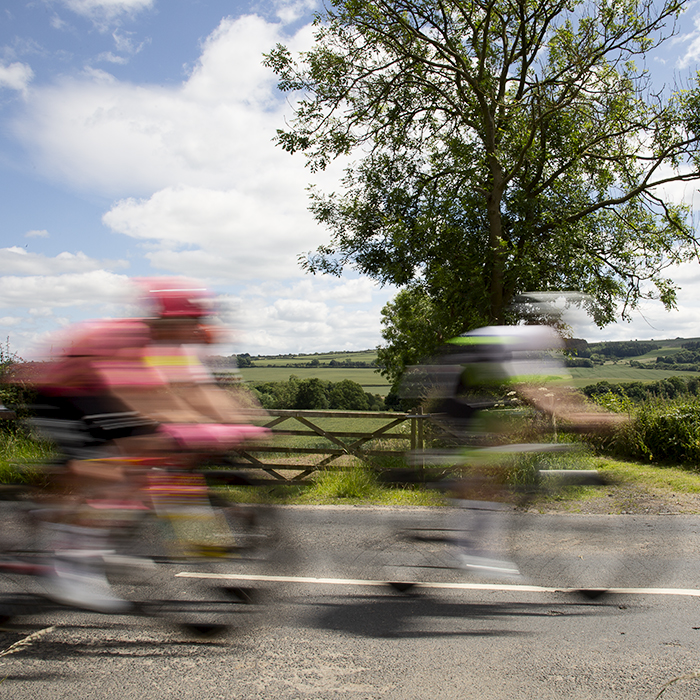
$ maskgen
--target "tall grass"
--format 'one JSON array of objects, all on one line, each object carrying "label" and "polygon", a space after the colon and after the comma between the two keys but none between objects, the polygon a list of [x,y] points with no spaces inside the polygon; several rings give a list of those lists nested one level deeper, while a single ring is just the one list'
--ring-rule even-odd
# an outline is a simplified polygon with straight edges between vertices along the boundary
[{"label": "tall grass", "polygon": [[49,443],[32,439],[29,435],[21,431],[0,431],[0,483],[28,483],[33,482],[41,478],[41,466],[55,458],[55,453],[53,448]]},{"label": "tall grass", "polygon": [[617,432],[611,446],[615,455],[630,459],[637,459],[662,465],[667,464],[676,465],[695,470],[700,469],[700,397],[681,397],[673,400],[650,399],[642,403],[633,411],[631,421]]}]

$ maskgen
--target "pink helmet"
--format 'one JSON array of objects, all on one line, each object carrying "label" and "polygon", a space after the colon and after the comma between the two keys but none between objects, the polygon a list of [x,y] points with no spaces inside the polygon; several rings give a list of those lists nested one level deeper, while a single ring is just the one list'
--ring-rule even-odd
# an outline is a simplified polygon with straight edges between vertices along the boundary
[{"label": "pink helmet", "polygon": [[212,309],[213,294],[195,281],[185,278],[175,278],[171,277],[157,278],[141,278],[135,280],[144,292],[143,297],[152,315],[161,318],[199,318],[211,315]]}]

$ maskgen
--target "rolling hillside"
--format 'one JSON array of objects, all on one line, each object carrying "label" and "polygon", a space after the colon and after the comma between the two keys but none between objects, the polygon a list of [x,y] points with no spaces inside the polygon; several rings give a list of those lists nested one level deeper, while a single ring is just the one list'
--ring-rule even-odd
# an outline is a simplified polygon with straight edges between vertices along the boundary
[{"label": "rolling hillside", "polygon": [[[376,352],[372,350],[352,352],[336,352],[274,356],[247,356],[246,365],[239,368],[244,380],[251,382],[287,381],[292,374],[301,378],[318,377],[328,381],[337,382],[343,379],[351,379],[361,385],[367,392],[386,396],[389,390],[389,384],[376,370],[373,364],[376,360]],[[658,356],[672,358],[683,350],[683,345],[692,342],[700,342],[700,338],[654,340],[659,347],[644,354],[612,360],[590,367],[569,367],[573,386],[581,387],[604,380],[611,383],[650,382],[674,376],[699,376],[700,371],[682,371],[678,369],[655,369],[632,367],[630,362],[655,364]],[[595,343],[588,346],[593,353],[603,350],[608,343]]]}]

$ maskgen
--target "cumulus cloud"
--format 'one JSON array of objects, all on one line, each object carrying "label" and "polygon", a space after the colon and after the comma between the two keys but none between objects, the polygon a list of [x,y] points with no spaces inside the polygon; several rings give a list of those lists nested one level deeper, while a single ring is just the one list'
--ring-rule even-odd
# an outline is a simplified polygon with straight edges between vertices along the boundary
[{"label": "cumulus cloud", "polygon": [[77,14],[93,20],[111,20],[124,15],[133,15],[143,10],[152,8],[155,0],[61,0],[64,6]]},{"label": "cumulus cloud", "polygon": [[[273,144],[274,131],[283,124],[288,105],[276,90],[276,77],[262,66],[262,54],[282,39],[280,25],[270,23],[255,15],[224,20],[204,43],[201,58],[186,81],[176,87],[125,84],[104,71],[90,70],[81,80],[73,79],[34,91],[26,113],[15,124],[17,134],[53,177],[76,188],[120,198],[104,216],[104,223],[113,230],[139,240],[148,246],[147,256],[155,269],[228,281],[264,280],[299,276],[297,255],[320,245],[327,236],[309,214],[303,185],[307,180],[303,159],[294,159]],[[296,49],[311,42],[308,26],[287,41]],[[325,184],[337,181],[338,169],[322,174]],[[244,64],[246,70],[230,70]]]},{"label": "cumulus cloud", "polygon": [[24,237],[31,238],[36,238],[34,237],[43,238],[48,238],[50,234],[47,230],[43,229],[41,230],[31,230],[26,233]]},{"label": "cumulus cloud", "polygon": [[279,0],[274,3],[276,15],[283,23],[290,24],[298,20],[316,8],[318,4],[315,0],[284,0]]},{"label": "cumulus cloud", "polygon": [[46,275],[22,276],[6,275],[0,276],[0,308],[25,309],[50,309],[59,307],[90,306],[102,304],[111,304],[126,303],[133,293],[128,277],[99,269],[88,272],[57,275]]},{"label": "cumulus cloud", "polygon": [[125,261],[113,261],[93,259],[81,252],[75,253],[63,252],[54,257],[48,257],[42,254],[32,253],[21,247],[0,248],[0,275],[58,275],[66,273],[79,273],[100,270],[107,268],[123,268],[129,266]]},{"label": "cumulus cloud", "polygon": [[15,62],[8,65],[0,64],[0,88],[4,87],[21,92],[25,93],[34,75],[31,67],[27,64],[19,62]]},{"label": "cumulus cloud", "polygon": [[[676,65],[680,69],[684,69],[697,63],[700,56],[700,13],[696,13],[692,18],[693,28],[691,31],[678,35],[675,39],[675,43],[687,44],[685,51],[679,58]],[[697,4],[695,8],[697,11]]]},{"label": "cumulus cloud", "polygon": [[258,354],[271,354],[285,352],[321,352],[330,350],[362,350],[376,347],[381,340],[377,323],[378,307],[348,313],[329,307],[316,309],[318,318],[279,318],[279,303],[269,305],[243,302],[237,320],[234,351]]},{"label": "cumulus cloud", "polygon": [[325,232],[315,225],[307,209],[304,198],[290,189],[287,196],[273,203],[266,204],[263,192],[244,192],[238,189],[216,190],[199,187],[178,186],[161,190],[148,199],[128,199],[119,201],[103,216],[103,222],[113,230],[139,240],[155,242],[157,249],[146,254],[156,269],[205,276],[231,281],[284,278],[299,275],[297,257],[300,251],[319,245],[324,239]]},{"label": "cumulus cloud", "polygon": [[[262,65],[262,54],[282,39],[279,26],[252,15],[234,20],[225,18],[204,44],[201,58],[188,79],[179,86],[139,85],[119,81],[104,71],[88,71],[82,79],[71,78],[35,91],[27,110],[15,124],[15,132],[52,176],[77,188],[109,196],[148,196],[161,189],[181,184],[218,189],[239,187],[258,192],[272,181],[277,185],[266,193],[271,197],[285,193],[292,179],[298,193],[303,164],[285,154],[271,142],[276,130],[283,124],[288,107],[276,90],[276,77]],[[310,43],[309,28],[305,28],[289,41],[293,47]],[[233,70],[232,66],[245,66],[245,70]]]}]

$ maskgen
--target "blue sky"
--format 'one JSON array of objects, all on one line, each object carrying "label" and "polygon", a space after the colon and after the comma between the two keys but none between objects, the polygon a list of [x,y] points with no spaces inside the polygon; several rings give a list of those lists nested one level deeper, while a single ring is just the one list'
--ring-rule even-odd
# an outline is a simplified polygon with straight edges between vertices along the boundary
[{"label": "blue sky", "polygon": [[[0,337],[9,337],[11,348],[25,354],[45,333],[78,319],[121,314],[130,275],[185,274],[204,280],[229,302],[238,334],[232,350],[264,354],[370,348],[380,343],[380,309],[394,292],[352,275],[340,279],[308,276],[298,267],[297,256],[328,240],[307,210],[306,185],[313,180],[328,190],[338,181],[339,167],[316,177],[305,170],[303,157],[291,157],[272,143],[274,132],[292,112],[286,97],[277,92],[275,76],[261,65],[262,54],[280,41],[297,51],[311,45],[310,17],[316,2],[181,0],[9,0],[0,11]],[[657,304],[645,305],[632,324],[617,324],[602,331],[581,329],[590,340],[700,336],[700,287],[696,263],[674,275],[682,287],[679,312],[668,314]],[[681,21],[678,36],[650,66],[656,77],[695,72],[700,51],[700,6],[692,5]],[[687,198],[695,194],[687,189],[675,195]]]}]

